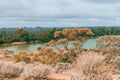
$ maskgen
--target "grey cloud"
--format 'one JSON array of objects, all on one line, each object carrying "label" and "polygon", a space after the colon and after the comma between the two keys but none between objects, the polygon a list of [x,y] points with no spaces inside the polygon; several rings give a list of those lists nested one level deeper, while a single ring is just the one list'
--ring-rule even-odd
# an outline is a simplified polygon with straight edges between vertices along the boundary
[{"label": "grey cloud", "polygon": [[120,0],[82,0],[85,1],[96,3],[115,3],[120,2]]},{"label": "grey cloud", "polygon": [[[0,26],[4,25],[9,26],[13,26],[13,25],[17,26],[22,25],[20,26],[27,25],[32,26],[36,25],[49,26],[69,26],[76,25],[74,26],[83,25],[107,25],[120,24],[118,19],[117,20],[115,19],[120,17],[120,11],[119,6],[120,8],[120,3],[116,3],[120,0],[83,0],[0,0]],[[97,3],[111,3],[109,4],[95,4]],[[88,3],[91,2],[93,3]],[[117,22],[112,22],[115,21]],[[114,4],[115,2],[116,4]]]}]

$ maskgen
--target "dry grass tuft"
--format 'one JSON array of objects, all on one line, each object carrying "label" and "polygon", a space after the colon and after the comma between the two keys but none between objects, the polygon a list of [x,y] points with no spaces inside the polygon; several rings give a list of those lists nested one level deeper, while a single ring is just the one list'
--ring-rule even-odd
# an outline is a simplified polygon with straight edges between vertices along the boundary
[{"label": "dry grass tuft", "polygon": [[42,79],[43,78],[47,78],[47,76],[51,71],[51,67],[47,65],[39,64],[33,64],[35,65],[31,64],[33,65],[27,65],[24,69],[23,73],[21,73],[21,77],[25,79],[36,78]]},{"label": "dry grass tuft", "polygon": [[107,62],[106,64],[104,60],[105,58],[103,55],[95,53],[94,54],[92,53],[86,53],[82,55],[81,55],[77,61],[76,67],[73,68],[73,69],[63,72],[63,74],[64,74],[71,77],[71,80],[113,80],[113,79],[112,75],[113,77],[112,71],[115,69],[111,67],[112,66],[107,64]]},{"label": "dry grass tuft", "polygon": [[0,65],[0,75],[2,75],[4,77],[14,77],[19,76],[19,74],[23,71],[23,67],[18,66],[16,65],[12,62],[7,62],[3,61],[3,63],[1,60]]},{"label": "dry grass tuft", "polygon": [[54,72],[57,73],[61,73],[72,68],[73,66],[69,63],[57,63],[54,68]]}]

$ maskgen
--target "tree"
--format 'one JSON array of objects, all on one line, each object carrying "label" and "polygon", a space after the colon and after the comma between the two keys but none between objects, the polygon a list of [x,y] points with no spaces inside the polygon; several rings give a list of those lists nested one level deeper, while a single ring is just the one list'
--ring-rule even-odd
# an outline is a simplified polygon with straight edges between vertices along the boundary
[{"label": "tree", "polygon": [[96,30],[96,34],[99,36],[105,35],[106,33],[107,32],[105,27],[102,26],[100,27]]},{"label": "tree", "polygon": [[29,33],[25,30],[23,29],[17,29],[14,34],[15,40],[20,41],[28,41],[29,37]]},{"label": "tree", "polygon": [[[64,39],[64,38],[57,41],[57,42],[62,43],[60,42],[63,41],[64,42],[65,40],[66,43],[63,43],[61,44],[65,44],[65,47],[67,47],[66,44],[67,42],[67,40],[76,40],[81,42],[81,44],[83,40],[84,41],[86,38],[87,40],[87,37],[94,35],[92,31],[90,30],[92,29],[86,28],[74,28],[72,29],[64,29],[60,31],[56,31],[54,34],[54,37],[58,37],[62,35],[63,35],[67,38]],[[82,46],[82,44],[80,45]]]},{"label": "tree", "polygon": [[7,35],[8,34],[4,31],[0,31],[0,38],[2,38],[2,39],[6,37]]},{"label": "tree", "polygon": [[81,38],[79,37],[85,37],[92,36],[93,35],[93,31],[92,33],[91,29],[87,28],[75,28],[71,29],[64,29],[61,31],[56,31],[54,35],[54,37],[59,37],[61,35],[67,36],[65,37],[69,39],[69,40],[73,40],[77,39],[77,40]]}]

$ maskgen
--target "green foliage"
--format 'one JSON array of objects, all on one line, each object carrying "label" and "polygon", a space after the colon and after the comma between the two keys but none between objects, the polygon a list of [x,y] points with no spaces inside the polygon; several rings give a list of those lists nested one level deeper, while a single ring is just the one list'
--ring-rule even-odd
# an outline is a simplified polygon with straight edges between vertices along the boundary
[{"label": "green foliage", "polygon": [[98,36],[111,35],[120,35],[120,28],[116,27],[108,27],[100,26],[102,27],[95,28],[91,28],[91,29],[94,34],[94,36]]},{"label": "green foliage", "polygon": [[29,33],[25,30],[23,29],[20,29],[16,30],[16,32],[14,34],[15,39],[19,41],[27,41],[29,37]]},{"label": "green foliage", "polygon": [[[16,31],[6,30],[7,31],[3,30],[0,30],[0,44],[9,43],[7,44],[14,42],[20,41],[31,42],[37,42],[35,41],[43,42],[47,42],[51,40],[57,40],[63,38],[67,38],[68,36],[61,34],[57,37],[54,37],[54,34],[57,30],[58,32],[63,30],[65,28],[58,29],[60,28],[42,29],[40,31],[40,29],[36,31],[31,30],[31,31],[26,30],[28,29],[24,29],[20,28],[22,29],[17,29]],[[120,28],[116,27],[107,27],[101,26],[103,27],[97,27],[99,28],[94,27],[92,29],[92,27],[90,28],[94,34],[93,36],[97,36],[110,35],[120,35]],[[76,32],[78,29],[79,28],[76,28],[77,30],[73,31],[74,32],[70,34],[69,37],[70,38],[74,38],[74,36],[82,36],[80,37],[86,36],[85,33],[74,35]]]}]

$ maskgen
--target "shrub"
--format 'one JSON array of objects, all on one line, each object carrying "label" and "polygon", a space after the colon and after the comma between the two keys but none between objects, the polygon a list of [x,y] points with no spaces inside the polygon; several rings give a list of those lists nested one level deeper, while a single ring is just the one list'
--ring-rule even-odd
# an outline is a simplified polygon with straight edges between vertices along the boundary
[{"label": "shrub", "polygon": [[22,72],[20,77],[24,78],[24,79],[37,78],[42,79],[43,78],[47,78],[47,76],[51,71],[51,67],[47,65],[39,64],[36,65],[34,64],[30,65],[27,65],[24,69],[23,74]]},{"label": "shrub", "polygon": [[0,75],[2,75],[4,77],[13,77],[17,76],[23,71],[23,67],[20,67],[11,62],[2,62],[1,60],[0,65]]},{"label": "shrub", "polygon": [[94,54],[92,53],[86,53],[82,55],[81,55],[77,61],[76,66],[74,68],[64,72],[62,73],[64,74],[71,77],[71,80],[113,80],[112,77],[113,76],[112,71],[113,68],[109,65],[104,62],[105,57],[103,55],[95,53]]},{"label": "shrub", "polygon": [[109,63],[115,63],[117,55],[118,56],[120,56],[120,47],[115,46],[113,47],[109,47],[101,50],[102,54],[106,56],[106,61]]},{"label": "shrub", "polygon": [[16,66],[23,67],[27,65],[24,61],[20,62],[15,63]]},{"label": "shrub", "polygon": [[14,56],[14,60],[17,62],[19,62],[23,61],[27,63],[30,63],[31,62],[31,58],[28,56],[27,55],[25,52],[21,52],[19,53]]},{"label": "shrub", "polygon": [[120,59],[117,59],[116,61],[117,67],[120,71]]},{"label": "shrub", "polygon": [[54,37],[58,37],[62,35],[63,35],[69,39],[71,40],[76,39],[77,39],[78,36],[89,36],[93,35],[93,31],[92,33],[91,29],[87,28],[75,28],[71,29],[64,29],[61,31],[59,31],[55,32]]},{"label": "shrub", "polygon": [[105,48],[113,46],[119,46],[120,48],[120,37],[118,36],[102,36],[98,38],[97,43],[97,47],[103,49],[101,48]]},{"label": "shrub", "polygon": [[57,63],[54,68],[55,73],[62,73],[64,71],[71,69],[73,66],[69,63]]},{"label": "shrub", "polygon": [[77,62],[77,66],[80,66],[80,71],[81,69],[83,73],[86,77],[87,76],[88,79],[91,80],[97,80],[95,79],[100,80],[112,80],[111,76],[111,72],[110,72],[112,69],[110,65],[107,66],[106,62],[105,61],[104,62],[105,58],[103,55],[95,53],[87,53],[89,54],[85,53],[87,54],[83,54]]},{"label": "shrub", "polygon": [[73,63],[76,59],[78,55],[75,53],[64,53],[61,58],[61,62],[68,63]]},{"label": "shrub", "polygon": [[81,42],[75,41],[72,43],[77,50],[78,47],[78,49],[82,47],[83,46],[79,43]]},{"label": "shrub", "polygon": [[14,52],[10,50],[2,49],[0,50],[0,54],[5,54],[5,55],[9,54],[13,54]]},{"label": "shrub", "polygon": [[47,64],[57,64],[55,63],[60,62],[61,58],[61,55],[56,53],[57,52],[54,52],[52,48],[42,48],[38,50],[37,53],[34,54],[32,60],[35,61],[42,62],[40,63]]},{"label": "shrub", "polygon": [[62,74],[70,77],[71,79],[72,80],[88,80],[84,77],[86,76],[81,74],[83,73],[79,73],[81,72],[76,70],[77,69],[69,69],[71,70],[64,71]]}]

